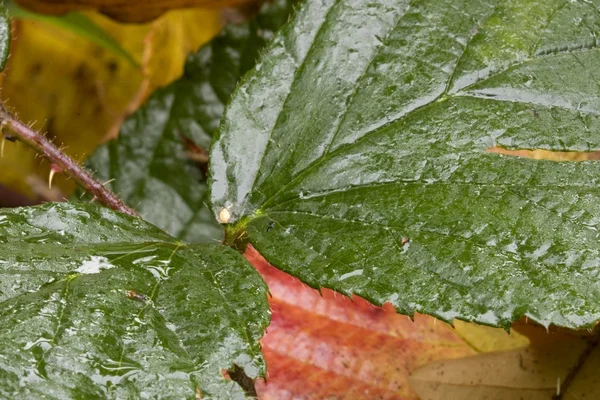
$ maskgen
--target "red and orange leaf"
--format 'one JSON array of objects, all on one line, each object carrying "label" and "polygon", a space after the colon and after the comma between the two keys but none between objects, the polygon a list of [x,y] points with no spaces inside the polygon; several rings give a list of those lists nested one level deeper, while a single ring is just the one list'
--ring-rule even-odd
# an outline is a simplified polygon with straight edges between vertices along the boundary
[{"label": "red and orange leaf", "polygon": [[451,327],[428,316],[415,315],[414,322],[407,317],[396,314],[392,306],[376,307],[358,296],[351,299],[324,288],[321,294],[268,264],[250,245],[245,255],[262,275],[269,287],[271,295],[272,322],[262,342],[263,349],[268,366],[267,381],[258,382],[257,389],[260,398],[264,400],[307,399],[418,399],[408,383],[408,375],[418,367],[434,360],[458,358],[477,354]]}]

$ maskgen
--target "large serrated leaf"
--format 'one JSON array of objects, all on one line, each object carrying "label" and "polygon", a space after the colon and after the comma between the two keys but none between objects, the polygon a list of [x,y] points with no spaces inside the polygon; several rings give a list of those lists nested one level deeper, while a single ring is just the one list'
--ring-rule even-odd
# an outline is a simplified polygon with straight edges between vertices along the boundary
[{"label": "large serrated leaf", "polygon": [[600,6],[589,1],[482,1],[309,0],[276,38],[253,73],[238,88],[224,118],[220,136],[211,149],[213,212],[237,235],[245,230],[251,243],[272,263],[313,286],[325,286],[347,294],[356,293],[378,304],[390,301],[401,313],[423,312],[449,321],[456,318],[505,327],[523,315],[540,322],[575,328],[591,325],[600,318],[599,180],[600,166],[597,162],[557,162],[509,157],[485,151],[493,146],[561,151],[586,151],[600,148],[600,73],[597,34],[600,30]]},{"label": "large serrated leaf", "polygon": [[88,166],[97,172],[98,179],[110,181],[107,186],[119,194],[126,203],[138,210],[141,216],[177,237],[188,242],[212,242],[222,238],[222,231],[207,206],[207,187],[200,169],[188,158],[184,144],[184,137],[202,148],[209,148],[213,134],[218,127],[225,106],[238,81],[244,73],[253,67],[259,52],[277,29],[285,22],[291,12],[294,1],[278,0],[263,7],[255,19],[246,23],[226,26],[221,34],[188,58],[183,77],[166,87],[155,92],[143,107],[124,123],[118,139],[100,147],[88,161]]},{"label": "large serrated leaf", "polygon": [[238,366],[252,379],[265,372],[258,342],[269,321],[266,287],[251,265],[233,250],[217,245],[184,245],[143,221],[97,207],[62,204],[48,204],[40,207],[0,211],[0,397],[13,399],[50,398],[65,399],[76,398],[113,399],[136,398],[195,399],[200,393],[203,399],[244,398],[244,391],[237,384],[223,377],[222,371]]}]

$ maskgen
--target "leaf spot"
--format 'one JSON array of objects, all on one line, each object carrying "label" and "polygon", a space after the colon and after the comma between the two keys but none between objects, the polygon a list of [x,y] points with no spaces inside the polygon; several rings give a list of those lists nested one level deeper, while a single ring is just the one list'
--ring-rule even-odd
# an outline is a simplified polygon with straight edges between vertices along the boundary
[{"label": "leaf spot", "polygon": [[148,297],[142,293],[138,292],[134,290],[128,290],[127,292],[127,296],[129,299],[145,302],[148,300]]},{"label": "leaf spot", "polygon": [[513,150],[495,146],[487,149],[488,152],[509,156],[541,160],[546,160],[560,162],[575,162],[595,160],[600,160],[600,151],[579,152],[577,151],[557,151],[537,149],[532,150],[528,149]]}]

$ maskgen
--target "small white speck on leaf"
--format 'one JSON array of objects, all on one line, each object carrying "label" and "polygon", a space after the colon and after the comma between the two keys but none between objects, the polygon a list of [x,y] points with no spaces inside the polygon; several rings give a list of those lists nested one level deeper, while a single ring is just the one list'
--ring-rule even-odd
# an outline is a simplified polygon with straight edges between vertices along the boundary
[{"label": "small white speck on leaf", "polygon": [[219,222],[224,224],[228,223],[231,217],[230,211],[226,208],[223,208],[219,213]]}]

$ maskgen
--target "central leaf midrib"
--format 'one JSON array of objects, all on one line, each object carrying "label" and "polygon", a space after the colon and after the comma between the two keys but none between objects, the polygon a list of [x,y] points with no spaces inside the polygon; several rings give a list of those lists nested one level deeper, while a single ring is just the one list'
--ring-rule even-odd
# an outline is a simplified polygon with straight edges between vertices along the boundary
[{"label": "central leaf midrib", "polygon": [[[283,102],[284,106],[289,100],[292,93],[292,90],[301,72],[310,58],[311,53],[315,51],[315,43],[319,37],[327,27],[327,23],[331,14],[335,8],[342,0],[333,0],[333,2],[327,10],[319,27],[316,31],[310,45],[305,55],[300,64],[296,66],[296,70],[294,71],[292,81]],[[273,133],[281,118],[282,115],[281,108],[273,126],[268,132],[267,143],[271,142]],[[260,158],[258,165],[262,166],[268,152],[270,146],[266,146]],[[255,188],[260,176],[259,169],[257,169],[253,181],[251,188]],[[255,118],[253,113],[249,113],[250,117],[256,124]],[[249,193],[246,193],[244,201],[244,206],[248,199]],[[283,49],[287,52],[286,45],[282,45]],[[308,7],[308,5],[304,3],[303,7]],[[285,32],[286,27],[281,29]]]}]

